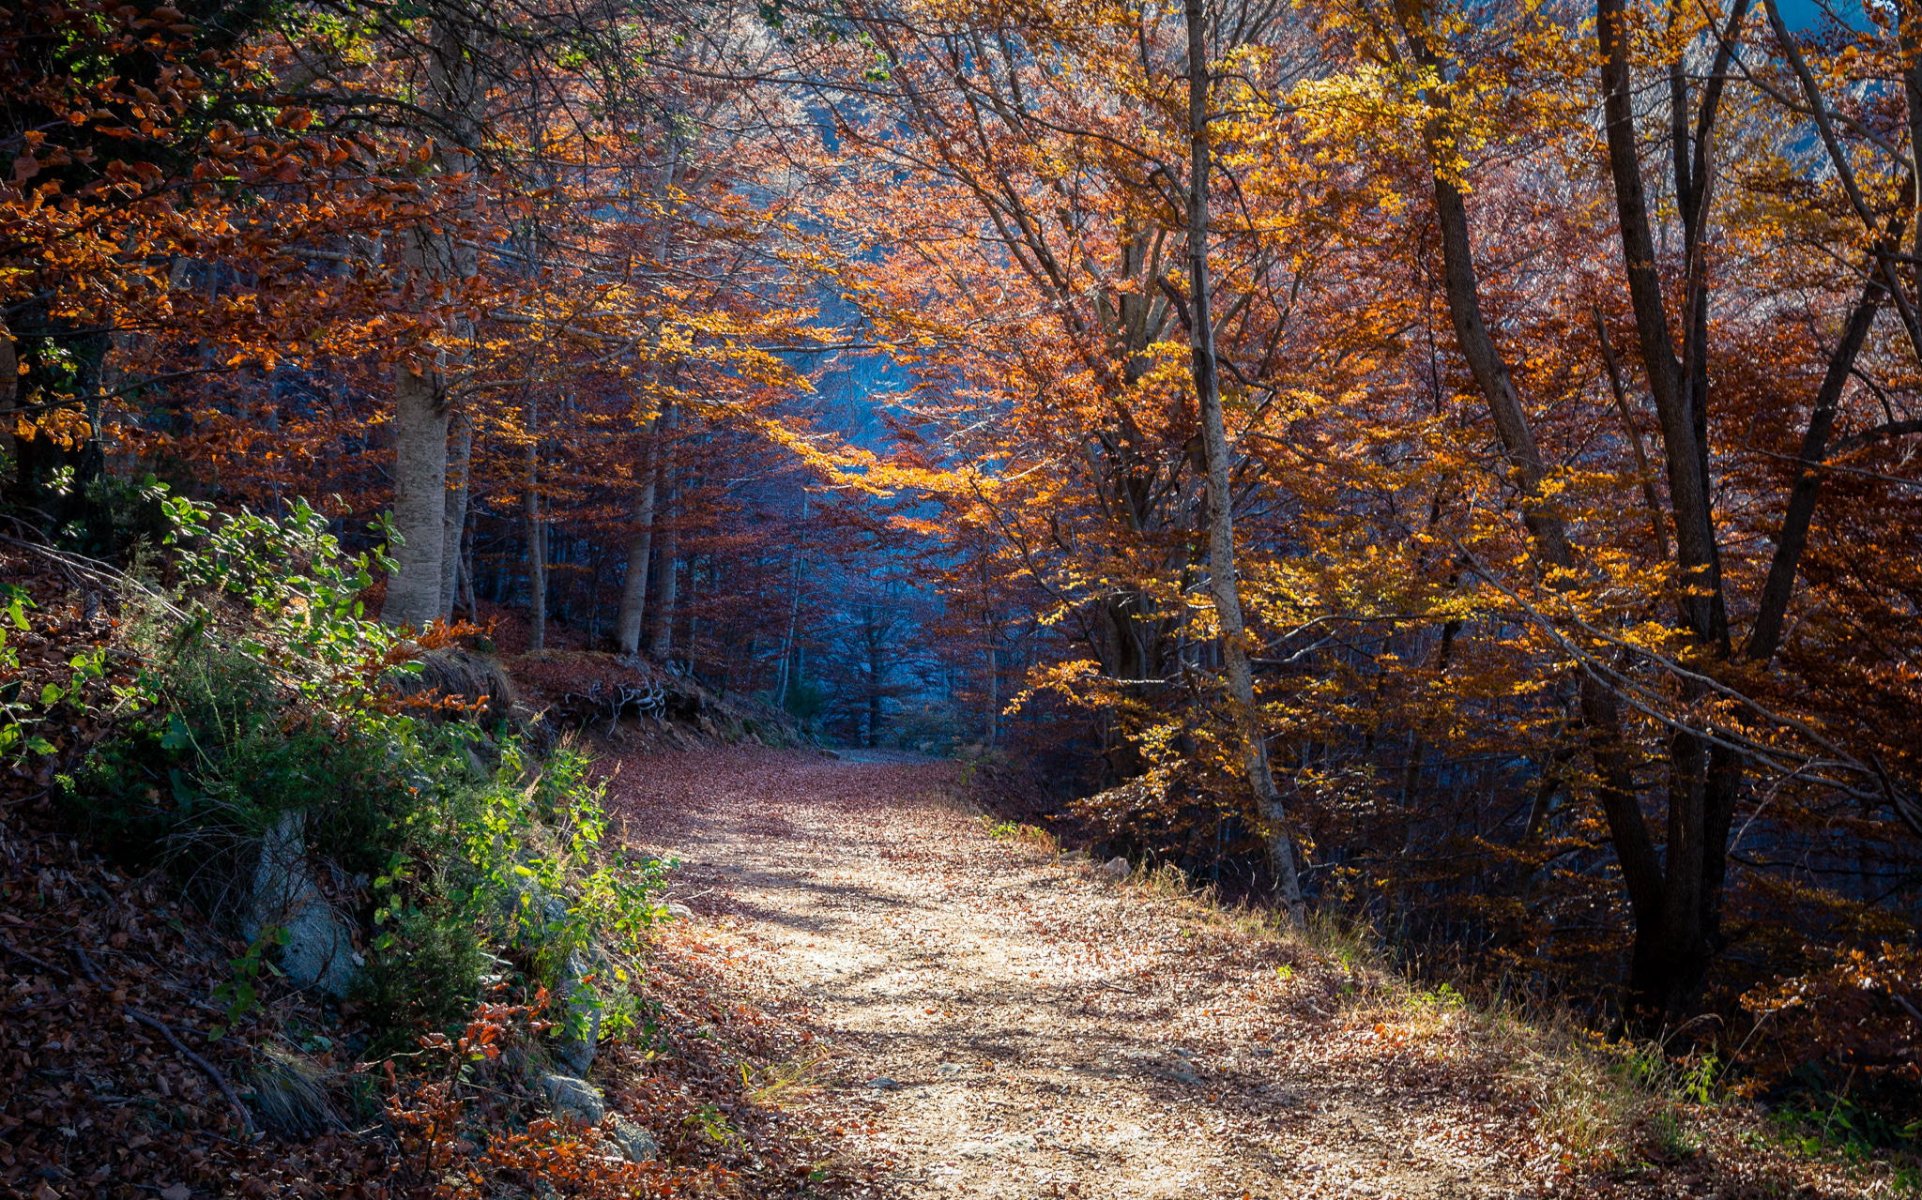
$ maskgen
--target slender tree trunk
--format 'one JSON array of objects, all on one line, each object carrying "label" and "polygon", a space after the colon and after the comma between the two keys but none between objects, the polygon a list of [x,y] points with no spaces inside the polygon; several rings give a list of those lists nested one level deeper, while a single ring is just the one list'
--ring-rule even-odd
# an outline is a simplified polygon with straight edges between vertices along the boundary
[{"label": "slender tree trunk", "polygon": [[866,651],[868,673],[867,720],[867,747],[878,747],[883,718],[885,649],[883,632],[879,626],[877,613],[866,635]]},{"label": "slender tree trunk", "polygon": [[[1682,601],[1691,628],[1703,643],[1727,649],[1728,629],[1717,542],[1714,533],[1704,431],[1707,395],[1696,395],[1694,361],[1704,355],[1691,336],[1681,361],[1677,359],[1664,300],[1637,147],[1624,0],[1597,0],[1597,33],[1603,57],[1604,120],[1628,287],[1643,359],[1657,411],[1685,592]],[[1691,285],[1684,317],[1696,328],[1698,300]]]},{"label": "slender tree trunk", "polygon": [[1230,456],[1220,395],[1211,307],[1211,276],[1208,250],[1210,155],[1207,106],[1212,78],[1208,64],[1205,9],[1202,0],[1186,0],[1190,159],[1187,238],[1191,294],[1189,298],[1192,374],[1199,404],[1207,482],[1207,525],[1211,584],[1220,630],[1223,667],[1242,742],[1244,771],[1268,830],[1269,856],[1281,898],[1293,921],[1301,924],[1305,914],[1293,836],[1284,805],[1273,776],[1253,686],[1245,623],[1239,594],[1230,485]]},{"label": "slender tree trunk", "polygon": [[[781,653],[776,694],[776,706],[786,709],[795,661],[795,651],[802,594],[802,557],[797,543],[791,559],[790,607],[789,620],[781,642]],[[803,490],[800,511],[800,524],[804,526],[808,515],[808,494]]]},{"label": "slender tree trunk", "polygon": [[472,547],[472,538],[465,538],[460,569],[460,583],[461,601],[469,621],[477,622],[479,617],[474,576],[474,557]]},{"label": "slender tree trunk", "polygon": [[[987,699],[985,719],[984,744],[991,751],[998,743],[998,719],[999,713],[998,690],[999,675],[998,650],[991,639],[986,650],[986,671]],[[989,636],[992,640],[992,629]]]},{"label": "slender tree trunk", "polygon": [[523,506],[526,533],[529,587],[529,651],[544,650],[547,615],[547,542],[539,491],[539,418],[537,397],[530,394],[527,404],[527,444]]},{"label": "slender tree trunk", "polygon": [[455,412],[450,418],[451,447],[449,452],[448,481],[443,529],[442,584],[439,615],[444,618],[452,617],[457,596],[464,538],[470,494],[470,481],[473,439],[473,423],[465,412]]},{"label": "slender tree trunk", "polygon": [[1744,647],[1744,657],[1762,664],[1772,659],[1778,647],[1822,483],[1822,460],[1826,457],[1841,396],[1872,325],[1884,291],[1881,277],[1873,272],[1849,318],[1839,345],[1831,357],[1801,444],[1796,473],[1753,626]]},{"label": "slender tree trunk", "polygon": [[658,413],[649,423],[645,438],[644,455],[640,470],[643,481],[631,517],[630,533],[626,548],[626,567],[617,622],[617,649],[623,655],[639,654],[647,611],[647,597],[656,518],[657,438],[660,417]]},{"label": "slender tree trunk", "polygon": [[[1460,350],[1490,410],[1504,455],[1521,486],[1524,521],[1538,557],[1553,569],[1570,570],[1576,562],[1563,520],[1540,496],[1547,469],[1510,372],[1486,328],[1464,197],[1449,173],[1440,168],[1446,145],[1440,135],[1440,112],[1428,127],[1429,151],[1437,165],[1432,177],[1444,264],[1444,289]],[[1657,928],[1666,900],[1662,864],[1640,806],[1617,698],[1591,672],[1583,671],[1577,684],[1581,731],[1596,767],[1598,794],[1623,876],[1638,946],[1645,930]],[[1410,30],[1410,37],[1425,66],[1440,69],[1424,31]]]},{"label": "slender tree trunk", "polygon": [[675,410],[670,407],[663,410],[660,424],[662,443],[658,449],[657,515],[664,519],[657,539],[658,551],[655,598],[653,605],[654,628],[649,647],[650,657],[665,664],[672,652],[674,623],[678,614],[678,530],[675,523],[675,470],[670,442],[677,422]]},{"label": "slender tree trunk", "polygon": [[[640,475],[642,482],[633,510],[627,549],[627,566],[617,624],[617,649],[624,655],[638,655],[646,623],[649,576],[656,518],[659,447],[663,418],[672,406],[672,400],[662,399],[645,427]],[[655,181],[656,202],[661,210],[655,235],[655,261],[664,265],[672,252],[672,226],[667,213],[680,163],[681,137],[670,131],[665,154]],[[660,340],[658,328],[654,337],[657,354]]]},{"label": "slender tree trunk", "polygon": [[0,319],[0,495],[4,495],[11,482],[10,473],[17,469],[17,443],[14,431],[17,418],[12,410],[18,391],[18,360],[13,336],[4,319]]}]

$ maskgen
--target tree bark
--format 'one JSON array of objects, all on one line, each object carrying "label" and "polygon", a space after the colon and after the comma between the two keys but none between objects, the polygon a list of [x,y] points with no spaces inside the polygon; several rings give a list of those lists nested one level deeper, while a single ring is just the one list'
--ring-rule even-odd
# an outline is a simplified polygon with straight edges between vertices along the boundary
[{"label": "tree bark", "polygon": [[474,424],[465,412],[454,412],[450,418],[451,448],[449,454],[445,515],[443,524],[442,579],[439,616],[451,620],[458,593],[463,545],[470,498],[470,482]]},{"label": "tree bark", "polygon": [[547,613],[547,541],[539,495],[539,415],[537,398],[530,394],[527,404],[527,444],[523,504],[527,548],[529,591],[529,651],[544,650]]},{"label": "tree bark", "polygon": [[[662,421],[673,401],[662,398],[644,431],[640,476],[642,481],[632,515],[626,557],[627,561],[617,625],[617,650],[626,656],[639,654],[646,622],[650,565],[652,559],[657,499],[657,474]],[[655,259],[665,265],[672,249],[672,226],[666,217],[680,163],[681,137],[670,128],[665,154],[655,184],[658,226],[655,232]],[[660,340],[658,327],[654,337],[657,354]],[[652,369],[659,371],[658,361]]]},{"label": "tree bark", "polygon": [[1305,913],[1292,830],[1271,767],[1254,692],[1245,623],[1238,588],[1230,474],[1230,450],[1226,439],[1211,311],[1211,270],[1208,250],[1210,161],[1207,106],[1212,76],[1208,65],[1205,10],[1202,0],[1186,0],[1190,162],[1187,239],[1190,282],[1189,304],[1192,375],[1199,405],[1207,483],[1207,525],[1211,587],[1219,623],[1223,670],[1241,739],[1244,771],[1267,829],[1269,856],[1281,900],[1295,924],[1303,923]]},{"label": "tree bark", "polygon": [[661,438],[656,450],[658,476],[656,490],[657,517],[662,518],[657,540],[658,550],[655,595],[652,605],[654,624],[649,645],[649,656],[665,664],[672,650],[674,623],[677,615],[678,593],[678,531],[674,523],[675,471],[670,442],[677,423],[676,409],[664,407],[659,425]]},{"label": "tree bark", "polygon": [[630,532],[626,547],[626,567],[617,622],[617,648],[620,654],[631,656],[639,654],[647,612],[647,597],[656,518],[657,440],[660,417],[658,413],[648,423],[640,472],[643,479],[631,517]]},{"label": "tree bark", "polygon": [[[448,507],[448,445],[449,419],[445,351],[432,362],[403,363],[396,367],[394,425],[396,455],[393,524],[401,540],[394,554],[396,570],[389,583],[381,619],[391,624],[422,627],[445,614]],[[478,141],[479,80],[467,44],[469,31],[451,9],[436,12],[429,50],[427,106],[436,121],[434,175],[463,175],[474,168],[473,147]],[[431,303],[478,273],[478,254],[451,231],[422,224],[409,231],[405,253],[419,293]],[[471,321],[458,315],[442,318],[456,348],[472,337]]]},{"label": "tree bark", "polygon": [[[1624,0],[1597,0],[1597,33],[1603,58],[1604,120],[1628,287],[1642,356],[1658,415],[1684,591],[1681,603],[1692,631],[1706,644],[1728,651],[1728,629],[1717,542],[1714,534],[1704,432],[1706,400],[1691,383],[1693,365],[1706,357],[1692,336],[1681,360],[1677,360],[1666,310],[1636,140]],[[1692,277],[1684,318],[1697,329],[1698,283]],[[1691,238],[1691,252],[1699,255],[1699,233]],[[1692,228],[1700,219],[1692,213]]]},{"label": "tree bark", "polygon": [[1822,462],[1827,453],[1842,392],[1873,323],[1884,290],[1881,277],[1872,270],[1863,293],[1851,313],[1840,342],[1832,354],[1802,441],[1793,483],[1753,625],[1744,646],[1744,656],[1752,662],[1765,663],[1773,658],[1783,633],[1787,609],[1806,544],[1822,482]]},{"label": "tree bark", "polygon": [[402,364],[395,372],[395,498],[392,521],[399,539],[391,554],[397,567],[389,580],[381,617],[388,624],[422,628],[440,616],[448,455],[448,413],[428,372]]},{"label": "tree bark", "polygon": [[[1509,370],[1485,325],[1464,196],[1440,161],[1446,142],[1439,135],[1446,97],[1429,97],[1437,112],[1426,129],[1429,154],[1435,161],[1432,180],[1444,262],[1444,289],[1459,348],[1489,407],[1504,455],[1522,490],[1523,518],[1538,556],[1551,567],[1566,572],[1576,561],[1563,518],[1539,499],[1547,468]],[[1599,799],[1623,877],[1634,926],[1638,932],[1658,924],[1666,896],[1661,859],[1640,808],[1631,755],[1624,736],[1619,701],[1591,672],[1583,671],[1578,684],[1579,728],[1597,770]],[[1410,29],[1408,35],[1424,65],[1439,70],[1441,64],[1429,46],[1425,30]]]}]

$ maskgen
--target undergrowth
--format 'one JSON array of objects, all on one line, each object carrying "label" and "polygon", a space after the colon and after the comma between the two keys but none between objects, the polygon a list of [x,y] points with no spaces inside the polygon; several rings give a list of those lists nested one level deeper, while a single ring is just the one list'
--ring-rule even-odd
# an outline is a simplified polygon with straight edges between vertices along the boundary
[{"label": "undergrowth", "polygon": [[538,757],[510,722],[486,719],[488,696],[404,695],[395,685],[450,639],[444,629],[408,636],[366,617],[360,597],[386,562],[380,550],[347,554],[322,514],[298,502],[282,518],[216,512],[161,490],[157,499],[167,518],[165,571],[156,578],[126,581],[121,636],[76,668],[74,686],[45,692],[30,719],[85,720],[100,729],[83,764],[56,779],[71,821],[125,860],[165,868],[215,920],[251,939],[221,1000],[229,1025],[246,1020],[288,934],[280,928],[247,929],[258,863],[273,837],[298,836],[324,899],[351,928],[366,931],[348,1004],[377,1053],[410,1047],[422,1030],[454,1031],[474,1009],[488,983],[512,982],[526,995],[544,987],[564,996],[564,1034],[614,1036],[632,1026],[636,1007],[634,954],[661,916],[666,863],[618,860],[606,850],[603,793],[584,755],[566,744]]}]

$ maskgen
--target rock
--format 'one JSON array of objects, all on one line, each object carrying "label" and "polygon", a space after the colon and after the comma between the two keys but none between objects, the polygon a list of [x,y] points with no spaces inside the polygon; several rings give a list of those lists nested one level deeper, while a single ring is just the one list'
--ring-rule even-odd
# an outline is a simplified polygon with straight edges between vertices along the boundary
[{"label": "rock", "polygon": [[[590,950],[572,952],[561,968],[552,993],[560,1002],[561,1016],[552,1030],[554,1058],[576,1075],[585,1075],[594,1061],[603,1014],[601,997],[586,976],[604,973],[605,964]],[[567,903],[559,896],[551,895],[532,879],[522,879],[503,903],[503,914],[513,922],[513,940],[524,949],[533,950],[568,921]]]},{"label": "rock", "polygon": [[888,1090],[900,1087],[897,1081],[885,1076],[878,1076],[868,1081],[867,1086],[877,1090]]},{"label": "rock", "polygon": [[651,1132],[623,1115],[615,1114],[608,1119],[606,1131],[609,1138],[620,1150],[623,1157],[630,1162],[645,1162],[659,1160],[661,1151],[658,1141]]},{"label": "rock", "polygon": [[1127,859],[1122,856],[1116,856],[1103,863],[1098,869],[1104,875],[1115,880],[1126,879],[1131,872],[1131,868]]},{"label": "rock", "polygon": [[584,954],[576,950],[567,960],[556,988],[563,1004],[563,1018],[555,1027],[554,1056],[577,1075],[584,1075],[592,1064],[598,1048],[598,1037],[603,1015],[603,1005],[594,987],[585,977],[597,968]]},{"label": "rock", "polygon": [[951,1062],[941,1064],[936,1070],[936,1073],[947,1078],[964,1074],[967,1068],[962,1064]]},{"label": "rock", "polygon": [[557,1117],[577,1119],[587,1124],[599,1124],[605,1115],[605,1100],[600,1090],[583,1079],[554,1072],[540,1074],[537,1082],[549,1101],[550,1106]]},{"label": "rock", "polygon": [[251,943],[269,931],[279,930],[278,962],[285,975],[297,986],[340,998],[350,991],[365,960],[353,949],[352,927],[329,905],[315,881],[304,843],[305,813],[291,809],[262,837],[241,932]]},{"label": "rock", "polygon": [[691,920],[695,915],[693,910],[686,904],[676,901],[670,901],[666,906],[667,913],[676,920]]}]

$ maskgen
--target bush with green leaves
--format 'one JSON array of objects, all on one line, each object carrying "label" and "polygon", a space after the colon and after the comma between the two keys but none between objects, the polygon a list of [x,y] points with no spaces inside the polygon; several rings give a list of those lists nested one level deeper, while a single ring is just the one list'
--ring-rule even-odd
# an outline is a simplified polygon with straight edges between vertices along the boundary
[{"label": "bush with green leaves", "polygon": [[[566,745],[537,760],[504,723],[483,729],[466,709],[452,713],[401,700],[388,683],[421,654],[421,644],[366,617],[360,597],[385,559],[379,549],[349,555],[315,509],[296,503],[282,518],[223,513],[165,494],[167,585],[134,594],[126,648],[135,670],[96,704],[110,732],[62,783],[71,812],[118,853],[169,868],[208,910],[237,923],[262,840],[294,812],[333,902],[353,915],[367,936],[360,997],[387,1047],[403,1044],[422,1027],[450,1027],[473,1008],[489,976],[512,975],[529,987],[556,987],[583,953],[600,965],[588,982],[617,1032],[632,1007],[633,954],[660,915],[665,863],[616,859],[604,846],[603,790],[584,755]],[[226,999],[231,1019],[240,1019],[253,994],[250,980]]]}]

